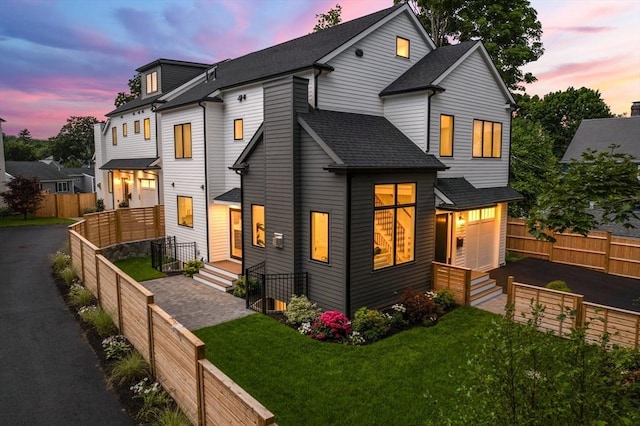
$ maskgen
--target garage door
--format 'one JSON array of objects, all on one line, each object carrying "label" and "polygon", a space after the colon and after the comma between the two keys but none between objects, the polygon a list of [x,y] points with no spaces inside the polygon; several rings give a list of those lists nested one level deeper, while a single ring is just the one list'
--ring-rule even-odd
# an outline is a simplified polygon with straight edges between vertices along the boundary
[{"label": "garage door", "polygon": [[496,248],[495,228],[496,230],[495,208],[487,208],[485,209],[469,211],[468,215],[466,239],[466,266],[472,269],[485,271],[494,267],[494,263]]}]

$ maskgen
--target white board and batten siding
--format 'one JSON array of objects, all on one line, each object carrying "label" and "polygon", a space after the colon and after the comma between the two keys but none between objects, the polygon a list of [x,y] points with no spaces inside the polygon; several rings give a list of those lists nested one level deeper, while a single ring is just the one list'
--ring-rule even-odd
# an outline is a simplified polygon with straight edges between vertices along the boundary
[{"label": "white board and batten siding", "polygon": [[[454,138],[453,143],[454,153],[453,157],[438,157],[441,161],[451,168],[438,173],[438,177],[457,177],[464,176],[470,183],[479,188],[506,186],[508,182],[510,123],[511,110],[504,107],[508,102],[500,87],[493,77],[479,50],[476,50],[462,63],[455,68],[439,85],[445,88],[445,92],[433,96],[431,100],[431,153],[439,156],[440,114],[454,115]],[[501,158],[472,158],[473,123],[474,119],[502,123],[502,147]]]},{"label": "white board and batten siding", "polygon": [[[411,19],[404,12],[388,22],[329,61],[334,71],[320,76],[318,84],[318,107],[322,109],[382,116],[383,112],[383,103],[379,96],[380,92],[428,53],[430,49],[422,34],[414,25]],[[403,58],[396,56],[396,39],[397,35],[410,40],[410,58]],[[355,51],[358,47],[364,52],[362,57],[356,56]]]},{"label": "white board and batten siding", "polygon": [[[176,241],[180,243],[196,242],[198,252],[195,256],[208,260],[207,248],[206,193],[202,187],[205,183],[204,124],[202,108],[196,104],[179,110],[164,112],[162,116],[162,126],[161,131],[164,136],[162,140],[163,162],[163,177],[166,236],[176,236]],[[192,153],[192,158],[176,159],[174,152],[174,125],[191,123]],[[191,197],[193,205],[193,227],[178,225],[177,196]]]}]

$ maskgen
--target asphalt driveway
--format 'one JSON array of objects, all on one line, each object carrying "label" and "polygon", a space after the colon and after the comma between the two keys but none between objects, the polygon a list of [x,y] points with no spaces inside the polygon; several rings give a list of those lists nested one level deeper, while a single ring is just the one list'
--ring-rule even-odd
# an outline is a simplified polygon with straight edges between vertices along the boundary
[{"label": "asphalt driveway", "polygon": [[0,228],[0,425],[132,425],[132,421],[123,411],[114,393],[109,390],[94,354],[71,313],[67,310],[51,276],[49,256],[67,242],[67,227],[63,225],[41,227]]},{"label": "asphalt driveway", "polygon": [[585,301],[635,311],[640,311],[640,305],[632,301],[640,297],[640,280],[612,275],[575,266],[556,263],[534,258],[526,258],[515,262],[509,263],[505,266],[491,271],[490,276],[496,280],[506,293],[507,276],[514,276],[514,281],[539,286],[544,286],[549,282],[555,280],[563,280],[574,293],[582,294]]}]

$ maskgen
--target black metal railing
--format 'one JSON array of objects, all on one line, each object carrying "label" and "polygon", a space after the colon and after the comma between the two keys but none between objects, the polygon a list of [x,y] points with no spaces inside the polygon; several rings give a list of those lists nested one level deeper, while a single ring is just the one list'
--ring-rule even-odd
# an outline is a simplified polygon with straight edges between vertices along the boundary
[{"label": "black metal railing", "polygon": [[176,236],[172,237],[167,237],[151,241],[151,259],[153,268],[164,273],[178,273],[183,271],[185,263],[196,258],[196,242],[180,243],[176,243]]},{"label": "black metal railing", "polygon": [[262,262],[252,267],[247,268],[245,272],[246,284],[246,307],[265,314],[281,312],[285,310],[290,300],[292,295],[307,295],[308,285],[308,273],[270,274],[265,274],[265,264]]}]

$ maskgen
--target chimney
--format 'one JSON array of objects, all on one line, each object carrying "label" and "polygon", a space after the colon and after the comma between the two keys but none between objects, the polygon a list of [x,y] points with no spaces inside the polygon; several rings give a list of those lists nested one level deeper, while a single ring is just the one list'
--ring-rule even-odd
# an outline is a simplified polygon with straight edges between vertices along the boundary
[{"label": "chimney", "polygon": [[633,117],[640,117],[640,101],[634,101],[632,104],[631,108],[631,112],[630,116]]}]

